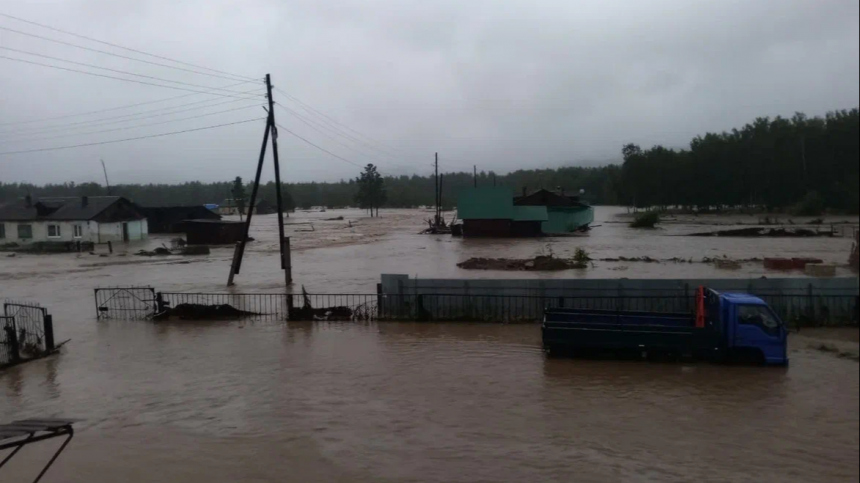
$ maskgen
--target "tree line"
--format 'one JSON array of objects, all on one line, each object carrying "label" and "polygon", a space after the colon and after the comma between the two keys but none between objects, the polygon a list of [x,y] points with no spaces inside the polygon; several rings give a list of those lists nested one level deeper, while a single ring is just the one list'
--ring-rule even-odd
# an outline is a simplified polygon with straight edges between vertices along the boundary
[{"label": "tree line", "polygon": [[[317,206],[336,207],[357,206],[369,209],[371,205],[376,209],[380,206],[399,208],[431,206],[435,203],[433,176],[382,176],[375,168],[370,172],[362,171],[357,178],[335,182],[284,183],[282,189],[284,204],[289,208],[304,209]],[[616,204],[618,200],[610,181],[620,175],[620,166],[611,165],[603,167],[567,167],[555,169],[521,170],[500,176],[491,171],[477,173],[477,185],[482,186],[510,186],[515,193],[525,188],[531,191],[540,188],[555,189],[559,187],[573,193],[585,188],[585,198],[596,204]],[[110,194],[125,197],[143,206],[196,205],[211,203],[221,204],[225,199],[234,199],[234,180],[220,182],[204,183],[198,181],[175,184],[119,184],[110,186]],[[109,194],[105,187],[97,183],[72,183],[37,185],[22,183],[0,183],[0,204],[23,198],[28,194],[34,197],[95,196]],[[457,173],[442,173],[443,206],[448,210],[456,205],[456,193],[473,186],[473,173],[461,172]],[[258,197],[274,204],[276,192],[274,181],[260,185]],[[252,183],[244,183],[244,192],[250,197]]]},{"label": "tree line", "polygon": [[758,118],[739,129],[718,133],[709,133],[692,139],[689,149],[673,149],[657,146],[644,150],[634,144],[628,144],[622,149],[623,162],[618,193],[622,204],[645,208],[676,206],[703,209],[727,207],[754,207],[776,211],[795,209],[813,214],[827,208],[856,213],[858,209],[858,168],[860,128],[860,110],[854,109],[827,113],[824,117],[808,117],[800,112],[789,118]]},{"label": "tree line", "polygon": [[[635,206],[641,208],[680,207],[702,209],[729,207],[751,207],[775,210],[789,209],[799,204],[819,210],[826,208],[856,213],[858,209],[858,168],[860,129],[860,111],[856,108],[811,118],[799,113],[790,118],[759,118],[741,128],[721,133],[709,133],[693,138],[688,149],[677,149],[655,146],[645,150],[632,143],[622,148],[623,164],[597,167],[568,167],[520,170],[505,174],[482,171],[475,178],[468,172],[442,173],[443,208],[448,209],[456,206],[457,193],[472,186],[508,186],[516,193],[544,188],[564,190],[570,194],[584,190],[583,199],[594,204]],[[399,208],[431,206],[435,203],[434,176],[384,176],[371,164],[355,178],[336,182],[285,183],[282,188],[283,201],[288,209],[321,206],[333,208],[351,206],[377,209],[381,206]],[[110,194],[124,196],[144,206],[219,204],[237,191],[233,181],[206,183],[196,181],[177,184],[122,184],[111,187]],[[37,185],[0,182],[0,203],[26,197],[106,195],[108,190],[98,183]],[[261,184],[258,196],[274,204],[276,192],[274,182]],[[245,182],[245,193],[251,193],[251,185]]]}]

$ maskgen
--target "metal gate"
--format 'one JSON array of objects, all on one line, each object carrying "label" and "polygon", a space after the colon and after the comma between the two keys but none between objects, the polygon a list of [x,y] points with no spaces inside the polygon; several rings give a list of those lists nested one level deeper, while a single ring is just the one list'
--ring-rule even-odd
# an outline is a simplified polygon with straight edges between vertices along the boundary
[{"label": "metal gate", "polygon": [[0,363],[13,363],[42,356],[55,350],[52,318],[47,309],[34,304],[7,302],[3,306],[3,316],[0,320],[3,329],[0,338],[3,347],[0,347],[0,358],[7,358]]},{"label": "metal gate", "polygon": [[154,287],[116,287],[112,288],[95,288],[95,299],[98,319],[115,319],[134,320],[149,319],[157,313],[158,305]]}]

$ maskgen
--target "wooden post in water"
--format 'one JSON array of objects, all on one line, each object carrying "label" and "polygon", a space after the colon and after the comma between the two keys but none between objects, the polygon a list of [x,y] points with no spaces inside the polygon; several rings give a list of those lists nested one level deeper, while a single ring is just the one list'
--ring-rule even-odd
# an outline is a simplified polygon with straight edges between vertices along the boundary
[{"label": "wooden post in water", "polygon": [[240,249],[241,242],[236,242],[234,247],[234,251],[231,264],[231,269],[228,278],[227,286],[233,286],[233,281],[234,275],[236,272],[236,266],[239,256],[240,258],[241,247]]},{"label": "wooden post in water", "polygon": [[293,280],[292,277],[291,254],[290,241],[290,237],[284,237],[282,244],[283,248],[282,257],[282,264],[284,268],[285,272],[285,283],[287,286],[291,285]]}]

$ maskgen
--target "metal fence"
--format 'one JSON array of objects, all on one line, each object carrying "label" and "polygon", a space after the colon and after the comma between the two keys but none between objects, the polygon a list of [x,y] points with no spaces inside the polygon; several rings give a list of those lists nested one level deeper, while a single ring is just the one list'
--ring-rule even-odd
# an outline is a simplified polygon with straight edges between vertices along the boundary
[{"label": "metal fence", "polygon": [[[528,295],[409,294],[273,294],[157,292],[150,287],[132,288],[96,288],[96,302],[99,318],[132,319],[168,319],[191,320],[245,319],[255,321],[310,320],[332,320],[351,321],[384,320],[520,322],[540,322],[544,309],[561,307],[605,310],[691,313],[695,306],[694,295],[579,295],[555,297]],[[835,325],[857,322],[858,297],[845,295],[760,294],[785,322],[793,324]]]},{"label": "metal fence", "polygon": [[3,314],[0,318],[0,327],[3,331],[0,335],[0,366],[13,364],[40,357],[55,350],[55,346],[52,317],[45,308],[32,303],[6,302],[3,305]]},{"label": "metal fence", "polygon": [[157,313],[156,293],[154,288],[145,286],[139,287],[114,287],[98,288],[94,289],[97,314],[97,318],[135,320],[143,320],[151,317]]}]

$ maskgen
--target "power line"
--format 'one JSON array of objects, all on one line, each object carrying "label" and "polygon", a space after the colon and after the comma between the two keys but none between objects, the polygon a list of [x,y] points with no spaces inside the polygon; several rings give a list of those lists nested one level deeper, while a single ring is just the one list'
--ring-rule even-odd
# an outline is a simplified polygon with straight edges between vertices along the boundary
[{"label": "power line", "polygon": [[[301,106],[308,112],[312,112],[325,119],[354,133],[359,136],[364,138],[369,142],[357,140],[357,141],[369,146],[373,147],[373,143],[382,146],[382,144],[363,134],[341,123],[329,116],[297,98],[276,87],[274,89]],[[404,154],[397,154],[390,150],[377,147],[377,149],[386,153],[390,156],[398,157],[402,157]]]},{"label": "power line", "polygon": [[237,92],[229,89],[203,85],[178,81],[152,76],[116,69],[109,68],[87,63],[84,63],[33,52],[25,51],[8,47],[0,46],[0,49],[7,50],[22,54],[35,56],[82,66],[97,69],[134,76],[166,82],[200,88],[223,91],[233,93]]},{"label": "power line", "polygon": [[0,152],[0,155],[10,155],[49,151],[91,146],[117,143],[150,138],[160,137],[179,134],[217,128],[251,122],[267,119],[263,117],[216,125],[184,130],[137,137],[123,139],[64,146],[15,151]]},{"label": "power line", "polygon": [[342,157],[327,150],[300,136],[297,134],[283,127],[276,123],[277,128],[282,130],[288,133],[310,145],[340,160],[359,168],[363,168],[364,167],[346,158]]},{"label": "power line", "polygon": [[[190,93],[177,96],[156,100],[137,103],[120,106],[117,107],[79,113],[32,120],[23,121],[1,122],[0,126],[16,124],[27,124],[83,116],[124,109],[163,102],[199,95],[195,93]],[[245,81],[223,87],[228,88],[235,87],[249,83],[259,81],[256,80],[252,81]]]},{"label": "power line", "polygon": [[42,141],[71,136],[81,136],[127,130],[140,128],[194,119],[246,109],[259,106],[255,105],[246,106],[193,116],[183,118],[173,119],[152,123],[130,126],[97,131],[93,131],[78,133],[69,133],[56,135],[43,138],[3,141],[6,142],[29,142]]},{"label": "power line", "polygon": [[[224,105],[243,101],[246,99],[236,99],[224,101],[220,99],[208,99],[206,100],[134,113],[82,121],[60,125],[48,126],[8,131],[0,133],[0,136],[5,136],[11,134],[20,134],[26,136],[64,130],[70,127],[74,130],[80,127],[92,127],[101,125],[133,121],[174,114]],[[214,104],[199,106],[193,108],[176,110],[177,108],[204,103],[210,103],[215,100],[222,101]],[[140,117],[141,114],[148,114],[154,112],[162,112],[158,114]]]},{"label": "power line", "polygon": [[[186,91],[198,93],[205,93],[227,97],[240,97],[233,95],[194,90],[182,87],[165,85],[142,81],[101,74],[75,69],[32,61],[22,59],[18,59],[6,56],[0,55],[0,58],[41,66],[54,68],[67,71],[81,73],[93,76],[126,81],[141,84]],[[247,99],[253,99],[249,97],[243,97]]]},{"label": "power line", "polygon": [[[54,27],[27,20],[0,12],[1,16],[47,29],[87,40],[133,52],[191,67],[206,70],[233,77],[239,79],[252,80],[257,80],[250,77],[238,75],[210,68],[205,67],[150,53],[97,39],[64,30]],[[163,65],[165,67],[183,70],[189,70],[173,66]],[[214,76],[214,74],[209,74],[202,72],[189,71],[201,74]],[[132,60],[137,60],[143,62],[147,62],[140,59],[129,58]],[[119,55],[117,54],[108,54],[111,55]]]},{"label": "power line", "polygon": [[356,148],[340,141],[335,138],[330,134],[320,129],[309,120],[300,115],[294,111],[280,104],[274,104],[278,107],[282,109],[291,114],[304,123],[313,129],[327,137],[338,144],[356,152],[364,156],[368,156],[368,154],[362,151],[360,151]]}]

